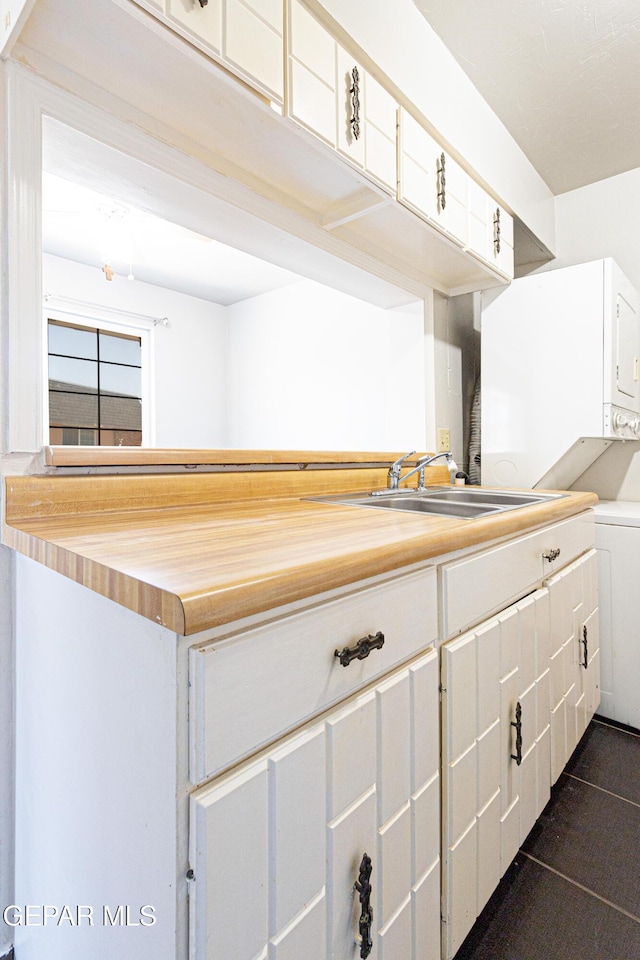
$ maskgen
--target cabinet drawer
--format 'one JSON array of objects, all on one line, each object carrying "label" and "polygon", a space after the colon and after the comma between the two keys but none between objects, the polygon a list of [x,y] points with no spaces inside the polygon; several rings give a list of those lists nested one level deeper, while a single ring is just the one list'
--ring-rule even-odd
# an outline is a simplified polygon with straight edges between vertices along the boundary
[{"label": "cabinet drawer", "polygon": [[[594,516],[592,510],[461,560],[441,566],[442,605],[441,612],[442,638],[450,637],[480,621],[484,617],[503,608],[542,582],[545,577],[558,570],[593,546],[595,531]],[[560,550],[555,559],[550,561],[544,555]]]},{"label": "cabinet drawer", "polygon": [[[372,681],[432,643],[437,637],[436,568],[428,568],[400,576],[233,636],[192,648],[189,653],[190,778],[196,784],[206,779]],[[372,650],[368,657],[343,666],[333,652],[354,646],[361,638],[380,632],[384,635],[384,646]]]}]

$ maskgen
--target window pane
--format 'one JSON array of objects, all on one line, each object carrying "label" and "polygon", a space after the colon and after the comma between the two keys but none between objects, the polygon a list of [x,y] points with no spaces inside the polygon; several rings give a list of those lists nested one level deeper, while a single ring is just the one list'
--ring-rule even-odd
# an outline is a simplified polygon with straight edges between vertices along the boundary
[{"label": "window pane", "polygon": [[100,403],[100,414],[101,420],[100,427],[105,428],[118,428],[126,430],[141,430],[141,400],[121,397],[114,397],[102,396]]},{"label": "window pane", "polygon": [[49,342],[49,352],[51,353],[87,359],[97,359],[97,336],[95,330],[84,330],[50,322],[48,326]]},{"label": "window pane", "polygon": [[113,446],[141,446],[142,435],[140,431],[129,431],[118,429],[112,430],[100,430],[100,445]]},{"label": "window pane", "polygon": [[100,331],[99,335],[100,349],[100,359],[106,361],[140,366],[141,362],[141,347],[140,340],[127,337],[122,337]]},{"label": "window pane", "polygon": [[49,401],[50,425],[62,427],[98,427],[98,397],[92,394],[50,390]]},{"label": "window pane", "polygon": [[51,357],[49,359],[49,385],[66,389],[93,393],[97,391],[97,363],[93,361],[74,359],[63,357]]},{"label": "window pane", "polygon": [[100,363],[100,389],[102,393],[117,394],[115,395],[141,398],[141,369],[133,367],[124,367],[116,364]]}]

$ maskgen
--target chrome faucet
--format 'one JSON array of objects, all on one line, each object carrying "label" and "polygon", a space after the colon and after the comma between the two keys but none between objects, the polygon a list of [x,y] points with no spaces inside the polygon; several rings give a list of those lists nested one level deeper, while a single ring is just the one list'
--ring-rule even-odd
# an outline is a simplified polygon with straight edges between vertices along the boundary
[{"label": "chrome faucet", "polygon": [[404,461],[415,454],[416,450],[414,450],[396,460],[389,468],[387,476],[387,488],[393,490],[397,490],[400,480],[401,466]]},{"label": "chrome faucet", "polygon": [[432,457],[428,455],[418,460],[416,466],[402,477],[400,475],[400,464],[410,456],[410,453],[396,461],[389,469],[389,476],[395,478],[395,484],[389,483],[390,490],[397,490],[399,484],[412,477],[414,473],[418,473],[418,485],[415,489],[422,491],[425,489],[424,480],[424,475],[425,467],[442,457],[446,457],[449,470],[449,476],[452,484],[458,471],[458,467],[450,450],[445,451],[447,452],[437,453]]}]

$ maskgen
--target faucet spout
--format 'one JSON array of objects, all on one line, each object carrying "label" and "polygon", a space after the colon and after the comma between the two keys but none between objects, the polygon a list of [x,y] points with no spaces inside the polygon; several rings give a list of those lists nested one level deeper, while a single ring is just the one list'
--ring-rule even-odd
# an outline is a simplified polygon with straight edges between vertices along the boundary
[{"label": "faucet spout", "polygon": [[403,477],[398,479],[398,483],[406,481],[409,477],[418,471],[418,484],[416,489],[420,491],[425,490],[425,468],[432,463],[442,457],[446,458],[450,475],[450,482],[453,483],[455,475],[458,470],[451,451],[437,453],[432,456],[428,455],[418,460],[417,465],[411,470],[406,473]]}]

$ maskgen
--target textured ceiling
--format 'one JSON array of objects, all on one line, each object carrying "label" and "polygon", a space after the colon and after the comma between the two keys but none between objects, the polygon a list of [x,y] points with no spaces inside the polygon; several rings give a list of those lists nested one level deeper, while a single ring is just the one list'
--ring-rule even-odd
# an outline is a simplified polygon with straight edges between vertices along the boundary
[{"label": "textured ceiling", "polygon": [[464,0],[414,0],[416,5],[556,195],[640,166],[640,3],[636,0],[481,0],[475,3]]}]

